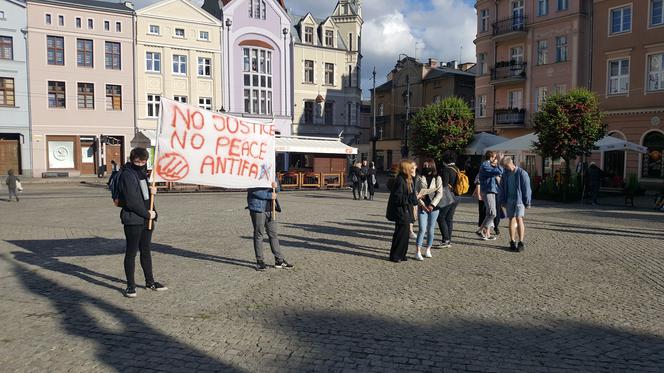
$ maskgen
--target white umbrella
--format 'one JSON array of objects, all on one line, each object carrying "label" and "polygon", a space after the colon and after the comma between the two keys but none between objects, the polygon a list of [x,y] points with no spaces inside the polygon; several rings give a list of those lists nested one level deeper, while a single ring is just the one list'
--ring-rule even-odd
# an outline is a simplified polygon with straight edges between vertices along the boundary
[{"label": "white umbrella", "polygon": [[484,154],[486,148],[490,146],[498,144],[510,140],[507,138],[503,137],[484,132],[480,132],[482,133],[475,134],[472,141],[465,149],[465,154],[474,155],[479,155]]},{"label": "white umbrella", "polygon": [[643,146],[610,136],[606,136],[598,141],[594,144],[598,149],[594,151],[601,152],[619,150],[629,150],[644,154],[647,153],[647,148]]},{"label": "white umbrella", "polygon": [[484,150],[489,151],[489,150],[493,151],[514,153],[521,152],[530,152],[534,151],[533,146],[534,142],[538,141],[538,136],[534,133],[530,133],[489,147]]}]

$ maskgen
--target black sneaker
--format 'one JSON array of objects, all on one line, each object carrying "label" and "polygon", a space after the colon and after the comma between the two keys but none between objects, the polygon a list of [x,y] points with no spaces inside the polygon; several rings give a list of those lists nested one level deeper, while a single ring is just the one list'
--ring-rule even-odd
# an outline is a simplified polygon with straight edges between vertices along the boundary
[{"label": "black sneaker", "polygon": [[525,246],[523,242],[519,242],[517,245],[517,251],[519,252],[523,252],[525,250]]},{"label": "black sneaker", "polygon": [[168,290],[168,288],[160,283],[155,281],[150,284],[148,284],[147,283],[146,288],[154,291],[163,291]]},{"label": "black sneaker", "polygon": [[137,294],[135,287],[131,286],[133,287],[128,287],[125,291],[125,296],[130,298],[134,298],[138,295]]},{"label": "black sneaker", "polygon": [[294,267],[294,265],[290,264],[285,260],[280,260],[282,261],[277,260],[275,263],[275,268],[280,269],[293,269]]},{"label": "black sneaker", "polygon": [[510,241],[510,251],[516,252],[517,250],[517,245],[515,241]]},{"label": "black sneaker", "polygon": [[494,227],[494,234],[495,236],[499,236],[500,234],[500,229],[498,227]]},{"label": "black sneaker", "polygon": [[266,264],[262,261],[257,261],[256,270],[259,271],[266,271],[267,269],[267,268]]}]

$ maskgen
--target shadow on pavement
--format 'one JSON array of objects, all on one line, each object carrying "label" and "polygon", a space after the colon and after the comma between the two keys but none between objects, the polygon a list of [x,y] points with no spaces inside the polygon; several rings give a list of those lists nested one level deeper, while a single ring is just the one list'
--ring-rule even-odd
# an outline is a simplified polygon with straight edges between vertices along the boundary
[{"label": "shadow on pavement", "polygon": [[[116,371],[121,372],[150,370],[192,372],[241,372],[243,371],[224,363],[151,327],[131,312],[113,305],[101,299],[93,297],[83,292],[65,287],[10,260],[16,276],[25,288],[33,294],[49,301],[59,316],[54,320],[60,320],[62,327],[69,335],[90,340],[95,343],[97,359]],[[89,311],[94,308],[115,321],[113,328],[106,327],[99,322],[100,318]]]},{"label": "shadow on pavement", "polygon": [[516,325],[487,320],[475,321],[464,320],[433,323],[405,323],[399,320],[386,320],[366,314],[334,312],[301,312],[290,310],[265,317],[271,321],[269,327],[280,326],[280,333],[286,333],[294,343],[305,345],[313,358],[304,356],[300,370],[307,371],[314,369],[360,371],[412,371],[539,372],[563,371],[578,372],[598,372],[621,371],[660,372],[664,358],[664,337],[563,320],[544,320],[536,326]]}]

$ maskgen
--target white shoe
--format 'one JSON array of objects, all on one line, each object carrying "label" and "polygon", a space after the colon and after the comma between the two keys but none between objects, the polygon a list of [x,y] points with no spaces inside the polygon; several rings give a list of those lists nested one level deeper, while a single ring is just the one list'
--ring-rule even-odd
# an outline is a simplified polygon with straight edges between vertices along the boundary
[{"label": "white shoe", "polygon": [[415,259],[419,261],[423,261],[424,259],[420,252],[416,252]]},{"label": "white shoe", "polygon": [[417,237],[417,236],[412,230],[410,233],[410,238],[412,239],[416,239]]},{"label": "white shoe", "polygon": [[424,255],[427,258],[432,258],[431,249],[432,248],[427,248]]}]

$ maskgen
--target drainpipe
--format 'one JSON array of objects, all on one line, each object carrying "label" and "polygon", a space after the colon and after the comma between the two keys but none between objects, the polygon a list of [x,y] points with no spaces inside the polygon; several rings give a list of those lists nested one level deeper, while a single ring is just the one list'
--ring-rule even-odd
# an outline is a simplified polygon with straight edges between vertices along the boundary
[{"label": "drainpipe", "polygon": [[[137,94],[137,89],[136,85],[137,77],[136,79],[137,63],[136,55],[137,49],[137,16],[135,11],[132,11],[132,45],[133,63],[134,67],[133,72],[133,83],[134,109],[133,117],[134,127],[134,136],[138,133],[137,118],[137,112],[138,108],[137,103],[138,102],[136,94]],[[119,163],[124,164],[124,159],[121,159]],[[124,144],[123,144],[126,148],[126,139]],[[127,155],[124,154],[126,159]],[[133,10],[133,4],[132,7]]]}]

